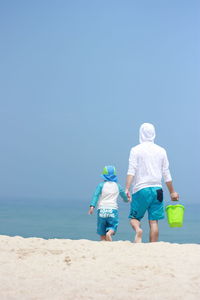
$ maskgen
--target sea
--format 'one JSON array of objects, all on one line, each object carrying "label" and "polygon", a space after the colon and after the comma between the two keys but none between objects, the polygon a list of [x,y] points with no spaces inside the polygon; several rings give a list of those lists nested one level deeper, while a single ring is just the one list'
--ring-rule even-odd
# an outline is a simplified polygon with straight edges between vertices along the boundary
[{"label": "sea", "polygon": [[[35,200],[31,199],[0,199],[0,235],[15,236],[21,236],[26,238],[33,237],[48,239],[71,239],[73,240],[86,239],[98,241],[99,237],[96,233],[96,212],[92,215],[88,215],[89,203],[86,201],[68,199],[56,200],[39,199]],[[200,243],[200,204],[192,204],[186,203],[183,226],[179,228],[172,228],[168,226],[167,218],[159,221],[159,241],[174,243]],[[120,220],[117,232],[113,239],[114,241],[125,240],[133,241],[134,237],[134,232],[130,225],[128,217],[129,213],[129,204],[123,203],[119,203],[119,210]],[[143,230],[143,242],[148,242],[149,236],[148,218],[146,215],[140,224]],[[170,204],[165,202],[165,205]]]}]

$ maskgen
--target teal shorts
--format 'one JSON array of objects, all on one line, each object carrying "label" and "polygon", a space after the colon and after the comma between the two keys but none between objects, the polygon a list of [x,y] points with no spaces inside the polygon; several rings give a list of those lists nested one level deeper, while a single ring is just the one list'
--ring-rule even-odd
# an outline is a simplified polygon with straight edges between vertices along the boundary
[{"label": "teal shorts", "polygon": [[98,209],[97,214],[97,234],[102,235],[106,235],[106,232],[110,230],[113,230],[115,234],[116,233],[119,221],[118,210],[114,209]]},{"label": "teal shorts", "polygon": [[147,210],[148,212],[148,219],[151,220],[159,220],[164,218],[164,214],[163,195],[163,190],[159,187],[149,187],[142,189],[132,195],[132,199],[129,218],[133,218],[138,220],[140,221],[144,216]]}]

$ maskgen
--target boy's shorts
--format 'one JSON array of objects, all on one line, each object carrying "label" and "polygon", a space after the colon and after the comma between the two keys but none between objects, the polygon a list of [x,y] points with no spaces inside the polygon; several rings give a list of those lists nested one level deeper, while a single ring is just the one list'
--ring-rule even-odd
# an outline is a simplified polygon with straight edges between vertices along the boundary
[{"label": "boy's shorts", "polygon": [[97,214],[97,234],[102,235],[106,235],[106,232],[110,230],[112,230],[116,233],[119,221],[118,210],[114,209],[98,209]]},{"label": "boy's shorts", "polygon": [[163,192],[162,188],[158,187],[149,187],[142,189],[132,195],[132,199],[129,218],[134,218],[140,221],[144,216],[146,211],[148,211],[148,219],[151,220],[159,220],[164,218],[163,194]]}]

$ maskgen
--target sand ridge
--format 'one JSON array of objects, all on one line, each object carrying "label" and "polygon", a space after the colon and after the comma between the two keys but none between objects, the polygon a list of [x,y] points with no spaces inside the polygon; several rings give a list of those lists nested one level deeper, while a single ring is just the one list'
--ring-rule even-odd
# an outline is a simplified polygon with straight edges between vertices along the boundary
[{"label": "sand ridge", "polygon": [[104,242],[100,242],[85,240],[52,239],[48,240],[37,238],[29,238],[0,236],[0,300],[21,299],[21,300],[38,299],[60,300],[81,299],[110,299],[139,299],[143,300],[162,299],[175,300],[179,299],[194,300],[200,299],[200,245],[194,244],[172,244],[163,242],[134,244],[128,241]]}]

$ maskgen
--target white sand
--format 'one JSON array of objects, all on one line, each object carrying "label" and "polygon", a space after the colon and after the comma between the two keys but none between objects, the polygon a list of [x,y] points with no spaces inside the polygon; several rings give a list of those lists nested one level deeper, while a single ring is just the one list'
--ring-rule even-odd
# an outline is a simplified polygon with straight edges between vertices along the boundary
[{"label": "white sand", "polygon": [[106,300],[116,299],[123,300],[134,299],[149,300],[158,299],[195,300],[200,299],[200,245],[192,244],[188,244],[180,245],[161,242],[149,244],[134,244],[128,241],[108,242],[96,242],[85,240],[78,241],[57,239],[47,240],[36,238],[28,238],[0,236],[0,300],[16,299],[25,300],[33,299],[50,300],[54,299],[59,300],[83,299]]}]

